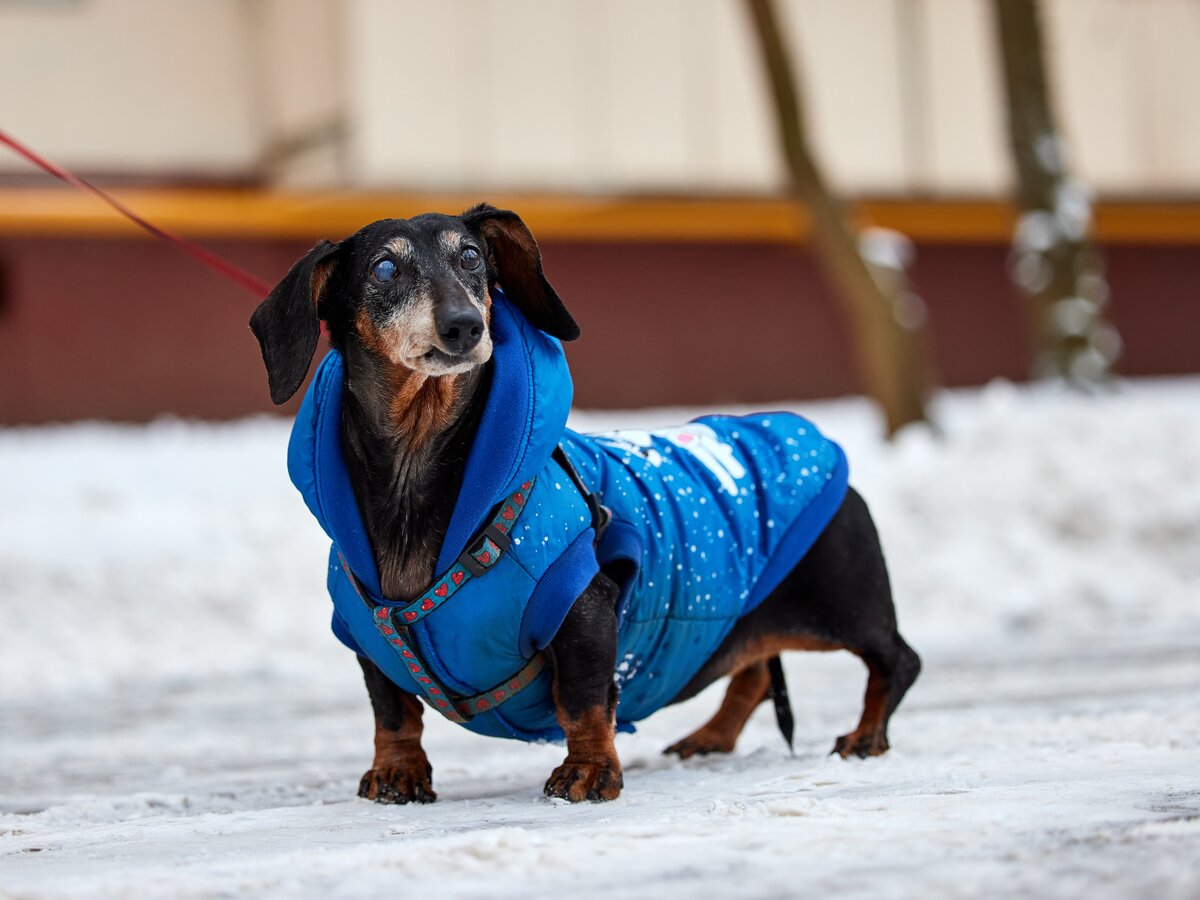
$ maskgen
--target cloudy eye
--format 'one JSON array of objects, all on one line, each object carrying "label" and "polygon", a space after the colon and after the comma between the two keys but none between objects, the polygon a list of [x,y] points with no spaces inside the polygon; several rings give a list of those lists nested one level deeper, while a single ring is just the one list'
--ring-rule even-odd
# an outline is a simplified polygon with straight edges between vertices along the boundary
[{"label": "cloudy eye", "polygon": [[473,271],[479,268],[482,260],[480,252],[473,247],[466,247],[461,254],[461,261],[463,268],[469,271]]},{"label": "cloudy eye", "polygon": [[397,265],[391,260],[384,259],[376,263],[372,270],[372,275],[375,281],[381,284],[385,284],[389,283],[395,279],[398,273]]}]

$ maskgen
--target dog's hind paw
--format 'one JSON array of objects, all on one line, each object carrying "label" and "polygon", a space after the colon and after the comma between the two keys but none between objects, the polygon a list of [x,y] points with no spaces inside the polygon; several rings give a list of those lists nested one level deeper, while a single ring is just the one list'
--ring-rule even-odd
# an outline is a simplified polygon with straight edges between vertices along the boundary
[{"label": "dog's hind paw", "polygon": [[615,759],[603,759],[585,762],[574,762],[568,759],[553,772],[543,788],[547,797],[565,799],[573,802],[590,801],[605,801],[617,799],[623,786],[623,779],[619,761]]},{"label": "dog's hind paw", "polygon": [[398,767],[372,768],[362,776],[357,796],[384,804],[431,803],[438,798],[431,785],[431,769],[427,763],[422,767]]},{"label": "dog's hind paw", "polygon": [[836,753],[844,759],[854,756],[862,758],[881,755],[889,749],[887,737],[881,730],[864,734],[855,732],[838,738],[831,753]]},{"label": "dog's hind paw", "polygon": [[680,740],[669,746],[663,751],[664,755],[677,755],[683,760],[695,755],[705,755],[713,753],[727,753],[732,751],[736,741],[736,737],[710,729],[706,726],[691,735]]}]

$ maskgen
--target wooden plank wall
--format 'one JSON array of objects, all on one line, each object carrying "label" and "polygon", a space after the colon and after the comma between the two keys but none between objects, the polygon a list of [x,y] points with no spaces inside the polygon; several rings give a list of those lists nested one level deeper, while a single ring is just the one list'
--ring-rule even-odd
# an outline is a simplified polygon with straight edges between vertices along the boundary
[{"label": "wooden plank wall", "polygon": [[[614,0],[580,5],[546,0],[488,0],[432,5],[416,0],[354,0],[349,29],[362,44],[349,101],[356,143],[350,175],[359,185],[398,184],[437,188],[464,185],[591,191],[765,191],[778,186],[781,176],[751,37],[737,0]],[[987,0],[794,0],[782,4],[786,26],[805,75],[805,96],[819,153],[836,185],[856,194],[996,195],[1008,182],[1003,108]],[[1200,107],[1191,96],[1200,80],[1200,5],[1193,0],[1048,0],[1046,23],[1060,116],[1080,175],[1108,194],[1200,191]],[[415,73],[429,74],[433,88],[399,97],[397,86]]]},{"label": "wooden plank wall", "polygon": [[[778,186],[780,171],[750,35],[738,0],[454,0],[90,0],[86,3],[0,4],[0,122],[64,162],[87,169],[155,177],[210,175],[325,188],[488,189],[582,192],[762,192]],[[997,196],[1008,182],[1002,110],[987,0],[781,0],[785,21],[806,76],[805,92],[818,148],[836,185],[852,194]],[[1194,195],[1200,192],[1200,106],[1192,97],[1200,78],[1200,4],[1194,0],[1047,0],[1051,61],[1062,119],[1081,175],[1106,195]],[[326,138],[280,162],[277,151],[324,129]],[[27,172],[21,161],[0,156],[0,173]]]}]

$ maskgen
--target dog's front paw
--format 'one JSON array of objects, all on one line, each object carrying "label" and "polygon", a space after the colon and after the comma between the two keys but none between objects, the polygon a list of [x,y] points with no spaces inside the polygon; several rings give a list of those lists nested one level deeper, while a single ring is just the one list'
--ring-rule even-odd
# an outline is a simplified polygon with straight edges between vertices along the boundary
[{"label": "dog's front paw", "polygon": [[431,782],[432,767],[426,761],[423,765],[397,766],[372,768],[362,776],[357,796],[385,804],[430,803],[438,799]]},{"label": "dog's front paw", "polygon": [[836,741],[832,753],[836,753],[844,759],[853,756],[863,758],[882,755],[890,748],[885,734],[881,730],[862,734],[856,732],[839,737]]},{"label": "dog's front paw", "polygon": [[613,800],[618,797],[623,786],[623,778],[619,760],[614,757],[582,761],[576,761],[569,758],[554,771],[544,786],[544,792],[548,797],[565,799],[572,802]]}]

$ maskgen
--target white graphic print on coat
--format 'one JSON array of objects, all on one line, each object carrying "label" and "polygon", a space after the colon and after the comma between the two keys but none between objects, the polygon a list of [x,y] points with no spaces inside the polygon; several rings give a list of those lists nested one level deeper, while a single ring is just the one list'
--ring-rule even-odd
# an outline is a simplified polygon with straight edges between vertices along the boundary
[{"label": "white graphic print on coat", "polygon": [[641,456],[658,468],[664,461],[660,453],[653,447],[652,437],[660,437],[687,451],[699,462],[712,472],[726,493],[736,497],[738,493],[736,482],[746,476],[746,470],[735,456],[732,446],[721,441],[715,432],[705,424],[691,423],[653,432],[637,431],[622,431],[592,435],[596,439]]}]

